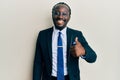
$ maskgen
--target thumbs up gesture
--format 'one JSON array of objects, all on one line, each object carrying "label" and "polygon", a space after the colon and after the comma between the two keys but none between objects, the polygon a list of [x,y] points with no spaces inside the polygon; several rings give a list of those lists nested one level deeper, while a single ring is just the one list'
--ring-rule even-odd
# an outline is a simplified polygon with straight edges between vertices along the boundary
[{"label": "thumbs up gesture", "polygon": [[75,45],[70,47],[70,53],[75,57],[79,57],[85,55],[85,49],[84,48],[78,40],[78,37],[75,38],[75,42],[76,44]]}]

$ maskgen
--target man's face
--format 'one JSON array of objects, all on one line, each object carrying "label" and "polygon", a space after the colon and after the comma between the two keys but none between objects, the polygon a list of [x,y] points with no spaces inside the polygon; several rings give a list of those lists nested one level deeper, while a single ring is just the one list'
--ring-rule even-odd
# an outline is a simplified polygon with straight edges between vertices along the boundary
[{"label": "man's face", "polygon": [[65,27],[66,27],[67,24],[70,18],[70,17],[69,13],[70,15],[68,7],[64,5],[59,5],[61,6],[57,6],[53,12],[52,14],[53,22],[56,28],[60,30],[61,30]]}]

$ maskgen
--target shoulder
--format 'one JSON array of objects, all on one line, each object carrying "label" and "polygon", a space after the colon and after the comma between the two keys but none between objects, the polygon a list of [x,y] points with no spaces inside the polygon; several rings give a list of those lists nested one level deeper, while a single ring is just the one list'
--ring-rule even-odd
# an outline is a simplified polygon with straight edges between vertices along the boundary
[{"label": "shoulder", "polygon": [[39,35],[44,35],[48,34],[53,31],[53,28],[52,27],[50,28],[39,31]]},{"label": "shoulder", "polygon": [[46,29],[40,31],[39,33],[44,33],[49,32],[53,30],[53,27]]},{"label": "shoulder", "polygon": [[52,26],[51,28],[46,29],[39,31],[38,36],[38,38],[44,38],[48,36],[50,34],[52,34],[53,30]]}]

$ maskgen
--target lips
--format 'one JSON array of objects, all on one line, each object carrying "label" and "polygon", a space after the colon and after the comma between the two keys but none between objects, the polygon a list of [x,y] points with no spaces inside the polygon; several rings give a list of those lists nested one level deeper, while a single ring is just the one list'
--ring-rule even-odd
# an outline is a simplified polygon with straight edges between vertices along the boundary
[{"label": "lips", "polygon": [[64,25],[64,20],[58,20],[55,22],[59,25]]}]

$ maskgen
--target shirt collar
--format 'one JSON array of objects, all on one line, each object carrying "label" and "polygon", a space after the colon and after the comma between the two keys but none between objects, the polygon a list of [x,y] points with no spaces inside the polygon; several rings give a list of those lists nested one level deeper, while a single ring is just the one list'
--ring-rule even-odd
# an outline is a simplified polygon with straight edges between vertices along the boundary
[{"label": "shirt collar", "polygon": [[62,30],[61,31],[55,28],[55,26],[53,27],[53,31],[56,35],[57,34],[60,32],[61,32],[63,36],[64,34],[65,36],[66,32],[67,27],[66,27]]}]

